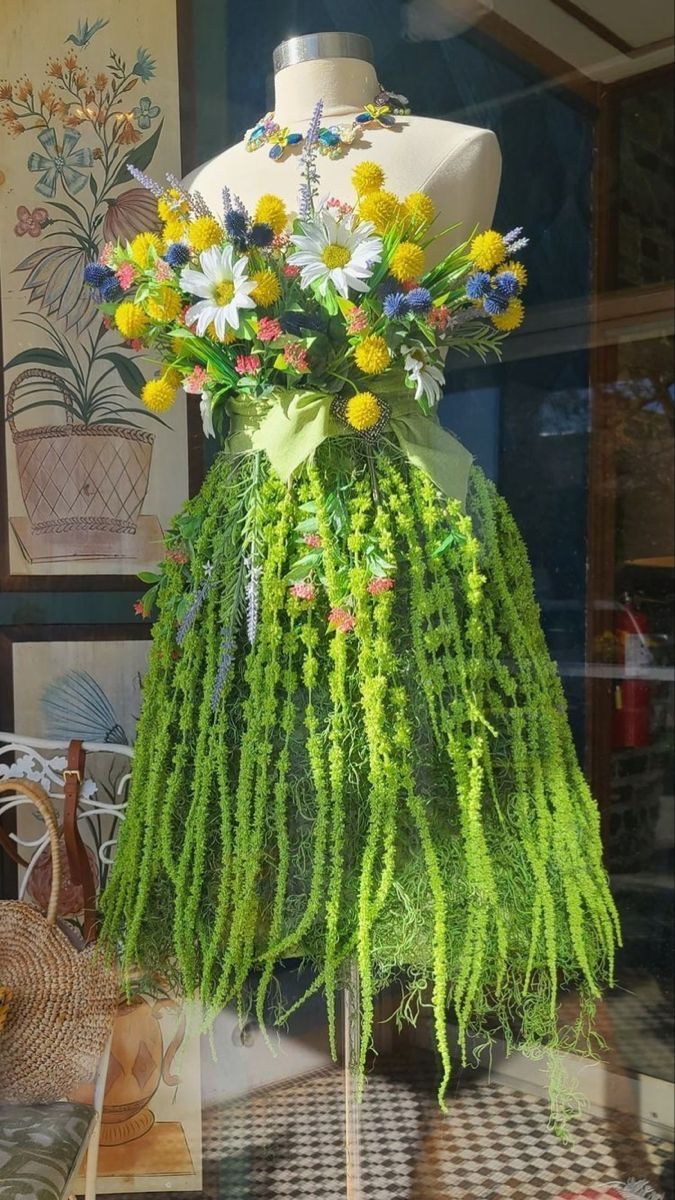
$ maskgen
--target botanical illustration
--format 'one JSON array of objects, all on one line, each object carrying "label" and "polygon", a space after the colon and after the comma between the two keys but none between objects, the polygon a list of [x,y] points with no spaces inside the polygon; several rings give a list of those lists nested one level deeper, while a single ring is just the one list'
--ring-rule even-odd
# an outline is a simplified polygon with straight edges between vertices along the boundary
[{"label": "botanical illustration", "polygon": [[43,78],[26,77],[0,83],[0,119],[5,135],[25,143],[24,174],[17,195],[13,235],[23,254],[13,268],[26,306],[17,319],[27,330],[28,344],[6,360],[6,414],[14,445],[19,485],[27,519],[12,519],[14,533],[28,562],[105,557],[152,560],[148,542],[155,545],[162,532],[157,517],[144,517],[157,427],[168,423],[137,403],[145,378],[138,364],[138,342],[121,340],[118,331],[97,313],[89,289],[81,287],[84,264],[105,253],[106,244],[130,241],[140,230],[159,227],[152,198],[130,176],[128,166],[144,169],[153,160],[164,125],[164,114],[152,91],[158,65],[152,52],[140,45],[131,56],[103,45],[109,20],[80,21],[60,52],[46,59]]}]

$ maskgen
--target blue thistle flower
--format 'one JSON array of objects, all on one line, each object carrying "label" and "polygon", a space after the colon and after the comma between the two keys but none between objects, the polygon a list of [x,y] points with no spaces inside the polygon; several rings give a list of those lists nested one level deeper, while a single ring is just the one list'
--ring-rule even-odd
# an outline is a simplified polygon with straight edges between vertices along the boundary
[{"label": "blue thistle flower", "polygon": [[410,311],[422,313],[427,311],[431,307],[432,301],[431,292],[426,288],[421,286],[410,290],[407,294],[407,300]]},{"label": "blue thistle flower", "polygon": [[483,306],[484,310],[488,315],[493,316],[498,315],[504,312],[508,306],[509,298],[495,287],[491,287],[489,291],[483,298]]},{"label": "blue thistle flower", "polygon": [[383,302],[383,310],[386,317],[393,319],[406,315],[410,311],[409,304],[409,295],[401,292],[393,292],[386,295]]},{"label": "blue thistle flower", "polygon": [[245,246],[248,238],[248,223],[246,214],[238,209],[232,208],[225,216],[225,227],[228,234],[232,241],[241,246]]},{"label": "blue thistle flower", "polygon": [[261,222],[256,222],[252,227],[250,231],[250,241],[253,246],[262,249],[266,248],[272,243],[274,236],[274,231],[268,224]]},{"label": "blue thistle flower", "polygon": [[521,289],[519,282],[515,274],[509,271],[502,271],[494,278],[494,287],[502,294],[509,299],[518,295]]},{"label": "blue thistle flower", "polygon": [[171,267],[176,268],[182,267],[188,263],[190,258],[190,252],[188,247],[182,243],[178,242],[169,244],[163,258]]},{"label": "blue thistle flower", "polygon": [[489,290],[491,281],[491,277],[487,271],[478,271],[469,276],[466,283],[466,294],[470,300],[481,300]]},{"label": "blue thistle flower", "polygon": [[113,274],[104,280],[100,287],[100,294],[102,299],[107,302],[111,302],[117,300],[122,294],[122,290],[116,277]]},{"label": "blue thistle flower", "polygon": [[95,261],[86,264],[83,274],[85,283],[94,288],[101,288],[105,281],[115,275],[111,268],[101,263]]}]

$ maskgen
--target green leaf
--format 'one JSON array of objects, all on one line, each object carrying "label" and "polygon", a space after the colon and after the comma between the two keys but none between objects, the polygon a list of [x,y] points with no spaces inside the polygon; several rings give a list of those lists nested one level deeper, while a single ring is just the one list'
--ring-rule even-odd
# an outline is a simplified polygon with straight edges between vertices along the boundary
[{"label": "green leaf", "polygon": [[161,576],[155,572],[147,571],[140,571],[137,576],[140,581],[149,584],[155,584],[160,580]]},{"label": "green leaf", "polygon": [[96,200],[98,193],[98,185],[96,180],[93,174],[90,174],[89,179],[89,186],[93,196]]},{"label": "green leaf", "polygon": [[70,368],[70,363],[64,354],[52,348],[46,347],[36,347],[24,350],[4,364],[4,369],[8,370],[16,366],[27,364],[37,364],[53,367]]},{"label": "green leaf", "polygon": [[318,528],[318,519],[315,517],[310,517],[299,522],[295,527],[296,532],[301,533],[310,533],[315,532]]},{"label": "green leaf", "polygon": [[124,385],[134,396],[139,397],[145,382],[145,378],[132,359],[119,352],[109,351],[100,354],[99,358],[109,361],[116,369]]},{"label": "green leaf", "polygon": [[163,119],[156,128],[152,135],[143,142],[135,147],[125,156],[117,170],[110,184],[110,189],[129,182],[131,178],[127,169],[130,165],[142,171],[148,167],[154,155],[163,126]]}]

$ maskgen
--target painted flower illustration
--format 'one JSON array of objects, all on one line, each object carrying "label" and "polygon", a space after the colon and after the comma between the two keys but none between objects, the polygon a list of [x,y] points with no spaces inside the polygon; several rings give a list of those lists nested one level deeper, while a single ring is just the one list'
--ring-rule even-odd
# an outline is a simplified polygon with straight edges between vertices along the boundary
[{"label": "painted flower illustration", "polygon": [[156,64],[147,49],[139,48],[137,52],[136,59],[131,73],[139,78],[144,82],[148,82],[155,74]]},{"label": "painted flower illustration", "polygon": [[146,130],[150,128],[152,120],[158,116],[160,112],[160,106],[152,104],[150,97],[144,96],[139,99],[138,105],[133,108],[132,112],[135,117],[139,129]]},{"label": "painted flower illustration", "polygon": [[21,237],[27,234],[34,238],[38,237],[49,220],[49,216],[47,210],[42,207],[35,208],[32,212],[24,205],[18,205],[16,212],[17,222],[13,229],[17,237]]},{"label": "painted flower illustration", "polygon": [[49,198],[53,198],[56,193],[57,183],[60,177],[66,190],[72,193],[78,193],[87,183],[87,174],[75,168],[92,166],[93,161],[91,149],[85,147],[75,148],[80,139],[80,134],[74,130],[66,129],[63,134],[62,143],[59,148],[55,129],[48,128],[38,133],[38,140],[46,151],[45,155],[35,152],[31,153],[26,164],[31,172],[44,172],[35,186],[36,191]]}]

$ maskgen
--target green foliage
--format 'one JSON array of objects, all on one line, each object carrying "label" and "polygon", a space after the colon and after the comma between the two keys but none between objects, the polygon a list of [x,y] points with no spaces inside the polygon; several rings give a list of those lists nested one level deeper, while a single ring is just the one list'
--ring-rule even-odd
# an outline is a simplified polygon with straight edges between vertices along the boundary
[{"label": "green foliage", "polygon": [[[490,1044],[500,1029],[509,1046],[552,1059],[552,1122],[562,1132],[575,1109],[553,1056],[558,1048],[594,1053],[590,1024],[595,996],[612,977],[619,926],[602,862],[598,812],[576,760],[559,679],[544,642],[526,552],[506,505],[477,469],[472,476],[467,514],[445,497],[391,445],[361,456],[341,439],[327,442],[290,487],[283,486],[260,455],[216,461],[201,493],[176,519],[168,543],[187,548],[189,561],[166,561],[157,586],[159,608],[137,744],[131,801],[105,903],[105,938],[123,945],[125,967],[172,964],[186,991],[198,990],[209,1017],[232,1001],[244,1012],[249,979],[256,978],[256,1014],[264,1027],[276,964],[301,955],[317,968],[307,995],[325,991],[332,1051],[336,1042],[335,996],[348,958],[356,957],[361,981],[364,1076],[378,990],[398,979],[402,992],[397,1021],[415,1020],[422,1005],[430,1002],[442,1065],[441,1102],[450,1076],[449,1020],[454,1021],[464,1062],[471,1046]],[[253,646],[247,641],[241,609],[245,556],[262,564],[259,628]],[[211,585],[179,649],[175,627],[199,590],[206,563],[212,564]],[[212,703],[224,628],[234,631],[234,661],[217,704]],[[558,1013],[561,992],[572,984],[580,990],[581,1014],[564,1027]],[[351,614],[354,629],[342,633],[328,617],[337,607]],[[295,598],[290,584],[310,579],[315,598]],[[370,589],[385,570],[394,587]]]}]

